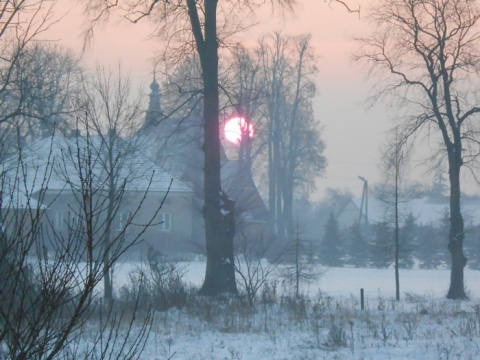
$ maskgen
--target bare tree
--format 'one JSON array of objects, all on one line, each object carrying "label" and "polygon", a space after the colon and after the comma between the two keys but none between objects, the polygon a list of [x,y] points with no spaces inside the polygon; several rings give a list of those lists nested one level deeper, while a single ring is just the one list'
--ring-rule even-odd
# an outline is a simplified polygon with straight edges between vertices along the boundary
[{"label": "bare tree", "polygon": [[146,141],[145,137],[136,136],[136,132],[140,127],[144,114],[142,107],[141,96],[133,97],[131,79],[123,74],[120,65],[116,73],[98,66],[94,75],[89,79],[85,79],[83,86],[82,107],[87,114],[79,119],[85,120],[81,127],[86,128],[91,139],[90,145],[93,149],[97,157],[100,176],[105,180],[103,187],[106,199],[106,210],[103,261],[105,265],[104,272],[104,299],[108,303],[113,302],[112,278],[107,266],[110,262],[110,254],[111,242],[115,239],[114,220],[119,216],[118,212],[120,203],[123,199],[124,189],[147,172],[152,171],[153,162],[150,166],[144,162],[140,164],[135,161],[141,151],[145,153]]},{"label": "bare tree", "polygon": [[15,130],[18,128],[23,139],[30,141],[38,137],[50,137],[54,131],[65,133],[69,130],[71,124],[68,124],[66,115],[74,110],[73,105],[79,91],[80,80],[82,72],[77,59],[72,52],[67,49],[52,45],[40,43],[36,43],[25,48],[13,68],[12,78],[17,87],[8,92],[9,99],[6,110],[14,104],[21,107],[16,116],[9,123]]},{"label": "bare tree", "polygon": [[241,233],[237,238],[235,249],[235,269],[237,276],[237,281],[238,285],[245,293],[250,306],[253,306],[257,292],[261,289],[269,279],[270,275],[274,272],[278,259],[268,259],[274,239],[262,233],[254,235]]},{"label": "bare tree", "polygon": [[[114,9],[119,7],[127,19],[135,23],[149,17],[156,26],[157,33],[166,38],[170,53],[163,57],[177,63],[188,54],[197,53],[201,64],[203,89],[204,171],[204,209],[205,231],[207,254],[207,264],[205,280],[200,293],[208,295],[228,292],[237,293],[233,263],[233,228],[229,217],[222,214],[231,210],[222,208],[224,193],[221,186],[220,173],[219,93],[219,47],[225,44],[228,38],[243,27],[237,23],[232,24],[232,19],[237,12],[250,11],[264,2],[253,0],[241,6],[227,1],[209,0],[196,1],[186,0],[176,2],[152,0],[106,2],[99,0],[86,0],[86,13],[89,18],[85,35],[87,42],[92,38],[97,25],[101,22],[107,20]],[[296,1],[290,0],[276,0],[282,7],[290,9]],[[339,0],[337,2],[348,8],[347,3]]]},{"label": "bare tree", "polygon": [[[1,59],[0,64],[0,93],[4,101],[7,93],[17,86],[13,77],[13,71],[15,66],[29,44],[56,22],[53,11],[55,3],[43,0],[35,1],[23,0],[19,1],[7,0],[0,3],[0,37],[2,41],[0,48]],[[21,108],[21,103],[17,103],[17,107],[12,107],[11,111],[6,114],[1,118],[0,122],[6,121]]]},{"label": "bare tree", "polygon": [[409,136],[423,130],[441,139],[442,148],[448,159],[448,168],[450,187],[450,229],[448,247],[451,254],[451,270],[450,287],[447,295],[448,299],[465,299],[464,271],[467,261],[463,251],[464,233],[464,223],[461,211],[461,188],[460,175],[462,166],[473,161],[478,153],[478,127],[474,121],[480,109],[476,94],[476,82],[480,68],[480,57],[479,48],[480,36],[477,28],[480,17],[480,13],[476,2],[468,0],[395,0],[383,1],[372,10],[371,19],[376,29],[369,37],[358,39],[361,49],[353,58],[366,63],[372,73],[379,77],[377,97],[388,97],[399,100],[401,106],[408,106],[411,114],[410,121],[404,122],[404,137]]},{"label": "bare tree", "polygon": [[298,222],[295,231],[295,236],[291,245],[286,250],[282,256],[288,264],[281,268],[280,274],[284,279],[293,284],[294,288],[295,297],[299,298],[301,294],[300,284],[305,283],[310,283],[317,279],[322,275],[322,271],[317,271],[307,260],[308,243],[301,237],[300,228]]},{"label": "bare tree", "polygon": [[[57,112],[60,105],[60,93],[68,90],[64,85],[67,71],[67,67],[75,64],[69,55],[45,44],[34,43],[41,35],[58,21],[54,13],[55,1],[39,0],[8,0],[0,2],[0,137],[0,155],[7,155],[15,151],[17,130],[18,124],[25,130],[25,119],[37,119],[48,117],[47,112]],[[52,99],[53,93],[59,94],[54,108],[49,108],[53,103]],[[63,86],[60,90],[56,85],[61,81]],[[32,106],[32,104],[40,105],[40,107]]]},{"label": "bare tree", "polygon": [[[172,44],[179,40],[177,49],[182,56],[193,50],[198,54],[202,71],[203,94],[204,164],[204,205],[203,214],[205,222],[205,231],[207,254],[207,263],[205,281],[199,293],[207,295],[214,295],[226,292],[237,293],[236,289],[233,252],[233,237],[234,233],[233,218],[230,214],[234,206],[225,198],[225,194],[222,190],[220,174],[219,94],[218,82],[219,58],[218,52],[219,42],[218,28],[220,24],[218,20],[219,4],[217,0],[206,0],[197,2],[189,0],[179,3],[163,2],[145,0],[134,3],[130,6],[126,3],[128,18],[135,23],[148,16],[158,23],[162,31],[168,36],[176,33],[177,38],[169,38]],[[118,5],[93,0],[88,2],[87,12],[94,15],[86,36],[91,35],[98,21],[108,14],[109,8]]]},{"label": "bare tree", "polygon": [[262,60],[266,105],[265,115],[268,126],[269,208],[276,225],[276,232],[280,239],[293,239],[294,230],[293,223],[293,199],[294,191],[304,189],[308,192],[313,185],[315,176],[321,174],[325,167],[326,163],[323,153],[325,146],[321,138],[319,126],[313,117],[312,100],[315,94],[315,87],[313,78],[316,73],[315,61],[310,44],[310,36],[289,37],[276,33],[270,38],[261,39],[259,52]]},{"label": "bare tree", "polygon": [[401,203],[409,200],[409,196],[405,191],[405,186],[409,152],[409,147],[404,138],[399,138],[397,130],[394,137],[387,144],[384,150],[382,151],[383,155],[380,166],[385,177],[385,184],[377,195],[382,202],[386,205],[386,209],[385,213],[387,216],[393,213],[394,230],[394,263],[396,291],[396,300],[400,301],[400,277],[399,273],[400,261],[400,252],[406,244],[401,244],[400,233],[401,210],[400,207]]},{"label": "bare tree", "polygon": [[201,67],[197,54],[192,54],[184,58],[178,63],[169,67],[168,71],[162,72],[166,80],[163,87],[163,98],[165,101],[166,112],[165,117],[169,117],[170,115],[174,115],[180,119],[184,119],[190,116],[201,116],[203,100],[202,93],[202,82]]},{"label": "bare tree", "polygon": [[235,117],[242,118],[246,121],[239,123],[241,133],[240,139],[235,149],[241,171],[248,177],[252,177],[252,170],[253,162],[257,159],[259,154],[263,151],[266,144],[264,127],[262,119],[263,108],[265,101],[265,94],[263,86],[262,67],[261,58],[258,54],[257,49],[250,50],[240,45],[236,45],[232,50],[231,56],[224,65],[226,76],[225,84],[223,86],[225,93],[227,106],[224,111],[230,115],[225,118],[229,119]]},{"label": "bare tree", "polygon": [[403,153],[398,143],[397,143],[395,147],[393,160],[395,177],[395,186],[394,184],[395,192],[394,200],[395,216],[395,232],[394,236],[395,240],[395,265],[394,263],[395,271],[396,296],[396,300],[400,301],[400,287],[399,264],[400,251],[399,218],[399,185],[401,167],[403,163]]},{"label": "bare tree", "polygon": [[[106,265],[100,261],[103,248],[101,219],[103,218],[98,195],[101,190],[97,182],[95,167],[96,159],[88,141],[77,147],[72,147],[64,152],[59,149],[58,138],[40,140],[22,148],[19,158],[8,159],[12,163],[2,172],[1,185],[0,217],[2,221],[1,243],[0,308],[0,342],[8,347],[8,359],[52,359],[69,357],[102,358],[137,358],[147,339],[153,313],[146,313],[145,322],[135,322],[136,310],[128,314],[111,308],[103,319],[98,334],[92,335],[87,329],[97,313],[96,288],[103,276],[105,266],[110,269],[118,258],[139,241],[140,236],[115,242],[110,249],[112,255]],[[62,195],[49,187],[61,180],[58,173],[66,175],[65,189],[71,201],[69,216],[60,220],[50,214],[50,209]],[[121,327],[129,334],[125,339],[118,337]],[[120,233],[124,235],[131,223],[131,218]],[[58,231],[57,223],[63,225],[67,231]],[[85,347],[78,344],[90,344]]]}]

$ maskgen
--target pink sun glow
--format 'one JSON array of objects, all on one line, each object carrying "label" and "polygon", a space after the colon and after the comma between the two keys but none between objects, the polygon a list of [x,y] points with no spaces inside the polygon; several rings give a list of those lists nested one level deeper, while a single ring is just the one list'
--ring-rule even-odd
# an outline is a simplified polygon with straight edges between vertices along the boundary
[{"label": "pink sun glow", "polygon": [[227,121],[225,125],[224,130],[225,138],[230,142],[235,144],[239,144],[241,140],[243,135],[247,133],[250,138],[253,137],[254,133],[253,125],[242,117],[234,117]]}]

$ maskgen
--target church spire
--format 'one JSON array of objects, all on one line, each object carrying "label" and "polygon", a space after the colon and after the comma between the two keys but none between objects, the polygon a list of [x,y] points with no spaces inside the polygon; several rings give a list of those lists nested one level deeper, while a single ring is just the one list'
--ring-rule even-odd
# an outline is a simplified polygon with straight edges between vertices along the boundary
[{"label": "church spire", "polygon": [[151,92],[149,96],[149,103],[146,115],[145,123],[145,127],[150,126],[154,126],[158,124],[163,114],[161,107],[160,100],[160,87],[157,81],[156,82],[155,71],[153,75],[153,80],[150,86]]}]

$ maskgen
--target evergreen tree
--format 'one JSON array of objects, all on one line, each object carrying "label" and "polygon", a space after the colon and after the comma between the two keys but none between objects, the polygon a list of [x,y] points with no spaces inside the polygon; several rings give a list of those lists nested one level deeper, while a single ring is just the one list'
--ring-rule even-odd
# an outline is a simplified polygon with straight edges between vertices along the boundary
[{"label": "evergreen tree", "polygon": [[420,261],[420,267],[422,268],[431,269],[439,267],[446,264],[448,255],[444,245],[447,243],[449,234],[449,215],[448,210],[445,210],[439,224],[435,228],[434,224],[419,226],[418,236],[419,242],[417,252],[417,256]]},{"label": "evergreen tree", "polygon": [[294,293],[296,298],[300,297],[301,289],[301,284],[308,283],[317,279],[322,273],[317,271],[308,260],[308,242],[301,238],[298,224],[297,223],[295,236],[291,245],[287,250],[285,254],[285,259],[288,263],[280,271],[282,277],[293,286]]},{"label": "evergreen tree", "polygon": [[437,197],[441,197],[446,196],[444,195],[448,193],[448,187],[446,183],[445,175],[445,171],[442,166],[442,160],[438,161],[434,169],[434,174],[433,183],[431,189],[432,196],[433,195]]},{"label": "evergreen tree", "polygon": [[388,222],[385,221],[374,224],[373,226],[373,242],[370,247],[370,265],[375,268],[386,268],[393,263],[393,256],[394,252],[393,249],[394,245],[393,238],[393,230]]},{"label": "evergreen tree", "polygon": [[320,257],[322,264],[329,266],[343,266],[342,253],[341,249],[342,241],[339,231],[339,227],[338,222],[335,216],[331,212],[325,225],[325,230],[323,240],[320,247],[321,251]]},{"label": "evergreen tree", "polygon": [[346,263],[350,265],[357,267],[365,267],[368,263],[368,243],[364,239],[362,235],[361,227],[359,223],[355,223],[348,229],[345,241],[346,245]]},{"label": "evergreen tree", "polygon": [[416,246],[418,230],[418,227],[416,223],[416,220],[412,213],[410,213],[405,220],[404,224],[400,230],[400,259],[399,266],[403,268],[412,268],[414,264],[414,250]]},{"label": "evergreen tree", "polygon": [[474,226],[469,229],[466,233],[466,249],[469,256],[469,261],[468,265],[470,269],[480,270],[480,226]]}]

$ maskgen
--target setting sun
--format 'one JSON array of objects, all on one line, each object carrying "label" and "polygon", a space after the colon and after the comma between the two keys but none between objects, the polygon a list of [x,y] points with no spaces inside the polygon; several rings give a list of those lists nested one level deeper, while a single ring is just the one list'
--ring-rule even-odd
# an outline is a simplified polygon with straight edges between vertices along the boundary
[{"label": "setting sun", "polygon": [[253,125],[242,117],[234,117],[227,121],[225,125],[224,130],[225,138],[230,142],[235,144],[239,144],[242,138],[242,134],[248,133],[249,138],[253,137],[254,133]]}]

